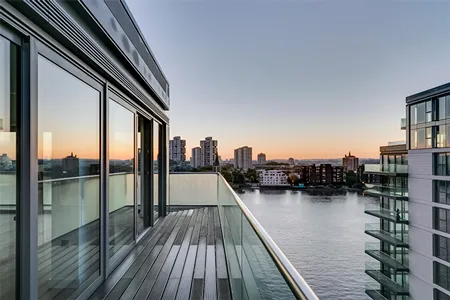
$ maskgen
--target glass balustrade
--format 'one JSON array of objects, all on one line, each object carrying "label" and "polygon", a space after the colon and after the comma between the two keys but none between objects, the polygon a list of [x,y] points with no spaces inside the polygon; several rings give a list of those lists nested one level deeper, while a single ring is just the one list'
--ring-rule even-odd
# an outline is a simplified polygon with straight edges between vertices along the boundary
[{"label": "glass balustrade", "polygon": [[170,173],[169,188],[171,211],[186,207],[211,205],[218,207],[221,226],[229,280],[231,287],[233,299],[318,299],[291,264],[221,175],[214,173]]},{"label": "glass balustrade", "polygon": [[407,174],[408,172],[408,165],[396,164],[388,164],[384,165],[376,164],[365,164],[364,167],[364,172],[367,173],[394,173]]}]

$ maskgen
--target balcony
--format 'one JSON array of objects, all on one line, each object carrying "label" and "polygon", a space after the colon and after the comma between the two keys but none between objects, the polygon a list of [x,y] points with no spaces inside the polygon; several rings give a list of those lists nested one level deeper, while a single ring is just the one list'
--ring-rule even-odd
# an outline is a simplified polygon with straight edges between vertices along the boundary
[{"label": "balcony", "polygon": [[390,221],[396,223],[403,224],[407,224],[409,223],[408,218],[408,212],[403,210],[401,211],[394,211],[387,209],[382,208],[378,205],[369,203],[365,205],[365,213],[373,216],[379,218]]},{"label": "balcony", "polygon": [[378,197],[385,197],[394,199],[399,200],[407,201],[408,199],[408,189],[406,188],[401,188],[393,186],[388,185],[366,184],[365,185],[368,189],[364,191],[364,195],[368,195]]},{"label": "balcony", "polygon": [[384,296],[378,283],[377,284],[373,283],[366,283],[365,288],[365,292],[371,299],[376,300],[390,300],[385,296]]},{"label": "balcony", "polygon": [[365,224],[365,233],[375,238],[394,246],[408,248],[408,232],[404,231],[400,233],[391,233],[384,230],[381,230],[380,225],[380,223],[369,223]]},{"label": "balcony", "polygon": [[[378,261],[391,268],[396,272],[405,272],[409,271],[408,264],[408,253],[406,252],[402,254],[397,255],[397,258],[392,256],[389,254],[380,250],[380,243],[375,242],[367,242],[366,245],[365,253]],[[402,251],[407,251],[406,249]]]},{"label": "balcony", "polygon": [[123,261],[92,296],[91,299],[102,299],[106,297],[117,299],[239,299],[243,298],[254,299],[318,299],[310,288],[222,176],[215,173],[183,173],[170,175],[170,214],[160,220]]},{"label": "balcony", "polygon": [[401,284],[394,281],[389,276],[395,276],[395,273],[390,274],[385,271],[380,270],[380,266],[379,263],[366,263],[365,273],[380,284],[384,289],[388,289],[392,295],[396,296],[409,295],[409,288],[407,283]]},{"label": "balcony", "polygon": [[408,172],[408,165],[392,164],[387,165],[373,164],[365,164],[364,167],[364,173],[367,174],[383,175],[390,176],[407,176]]}]

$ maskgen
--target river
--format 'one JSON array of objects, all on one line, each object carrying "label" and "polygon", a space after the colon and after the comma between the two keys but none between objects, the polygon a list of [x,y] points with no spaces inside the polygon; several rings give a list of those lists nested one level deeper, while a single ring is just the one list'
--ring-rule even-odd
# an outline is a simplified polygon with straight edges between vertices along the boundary
[{"label": "river", "polygon": [[375,240],[364,233],[365,223],[372,223],[380,221],[364,213],[365,204],[379,202],[376,198],[363,196],[350,192],[344,195],[322,196],[309,195],[304,192],[292,191],[272,191],[246,190],[244,194],[238,194],[248,207],[314,291],[320,299],[366,300],[370,299],[365,293],[365,284],[372,280],[364,273],[365,261],[375,261],[364,253],[366,242]]}]

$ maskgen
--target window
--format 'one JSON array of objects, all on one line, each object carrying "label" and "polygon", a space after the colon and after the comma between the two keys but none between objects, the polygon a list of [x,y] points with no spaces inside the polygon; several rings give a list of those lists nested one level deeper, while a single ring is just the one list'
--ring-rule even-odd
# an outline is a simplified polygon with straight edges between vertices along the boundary
[{"label": "window", "polygon": [[410,124],[413,125],[417,124],[417,105],[412,105],[410,108]]},{"label": "window", "polygon": [[447,142],[446,135],[446,127],[445,125],[435,126],[436,145],[438,148],[446,147],[446,140]]},{"label": "window", "polygon": [[426,115],[426,105],[424,102],[422,103],[417,104],[417,124],[420,124],[425,122],[426,118],[425,113]]},{"label": "window", "polygon": [[429,127],[425,128],[425,130],[426,148],[431,148],[433,147],[432,138],[433,134],[432,133],[432,127]]},{"label": "window", "polygon": [[437,289],[434,289],[434,300],[450,300],[450,296]]},{"label": "window", "polygon": [[430,122],[433,121],[433,107],[432,103],[433,104],[431,100],[429,101],[427,101],[426,104],[425,108],[426,110],[426,122]]},{"label": "window", "polygon": [[410,149],[416,149],[418,148],[417,131],[416,129],[412,129],[410,132]]},{"label": "window", "polygon": [[435,195],[434,202],[445,204],[450,204],[450,181],[435,181]]},{"label": "window", "polygon": [[438,120],[444,120],[446,116],[446,97],[440,97],[438,100]]},{"label": "window", "polygon": [[450,210],[436,207],[434,207],[434,229],[445,232],[450,233]]},{"label": "window", "polygon": [[422,149],[423,147],[424,149],[426,144],[425,137],[425,128],[419,128],[421,129],[417,129],[417,148]]},{"label": "window", "polygon": [[446,110],[445,116],[446,118],[450,118],[450,95],[445,97],[446,100],[445,103],[446,101],[445,106],[445,112]]},{"label": "window", "polygon": [[444,265],[437,262],[434,262],[434,283],[438,285],[443,288],[447,289],[447,291],[450,287],[450,268]]},{"label": "window", "polygon": [[434,256],[443,260],[450,262],[450,239],[439,235],[433,234],[434,240]]},{"label": "window", "polygon": [[[100,175],[98,171],[100,164],[100,111],[101,87],[94,88],[44,57],[38,56],[38,159],[39,169],[38,175],[41,181],[39,185],[39,208],[38,241],[39,247],[49,247],[48,255],[39,256],[38,261],[40,266],[45,264],[46,268],[39,268],[39,274],[47,283],[39,286],[40,299],[50,298],[57,293],[70,293],[75,286],[92,283],[100,274],[100,251],[98,246],[100,242]],[[85,260],[89,259],[91,276],[87,276],[80,270],[86,270]],[[63,258],[55,253],[72,253]],[[61,264],[62,260],[67,260],[68,264]],[[90,81],[87,76],[82,79]],[[76,282],[73,286],[67,283]],[[89,255],[86,249],[90,249]]]},{"label": "window", "polygon": [[435,153],[434,156],[434,175],[439,175],[444,176],[442,175],[447,175],[447,153]]},{"label": "window", "polygon": [[[19,72],[20,67],[19,62],[19,57],[20,49],[8,40],[0,36],[0,65],[4,67],[0,67],[0,150],[0,197],[2,206],[6,209],[11,209],[10,212],[15,212],[20,199],[16,191],[18,180],[18,174],[16,168],[16,162],[18,151],[19,150],[16,146],[18,132],[16,110],[20,85]],[[2,275],[0,278],[0,298],[7,298],[14,299],[15,288],[16,284],[16,229],[17,223],[11,215],[1,213],[2,223],[1,227],[2,237],[2,244],[0,248],[0,270]]]}]

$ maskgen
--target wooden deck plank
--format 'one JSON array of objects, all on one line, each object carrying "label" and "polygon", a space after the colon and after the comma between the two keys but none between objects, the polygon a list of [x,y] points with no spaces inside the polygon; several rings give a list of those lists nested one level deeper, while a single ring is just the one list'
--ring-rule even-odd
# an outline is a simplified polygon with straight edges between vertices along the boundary
[{"label": "wooden deck plank", "polygon": [[203,216],[200,230],[197,254],[194,272],[194,279],[204,278],[205,267],[206,259],[206,246],[207,234],[208,212],[208,207],[203,208]]},{"label": "wooden deck plank", "polygon": [[[135,260],[137,258],[131,254],[133,254],[137,256],[135,251],[133,249],[132,253],[118,266],[101,286],[94,293],[90,298],[90,300],[100,300],[105,298],[115,286],[116,284],[125,273]],[[154,235],[152,234],[161,231],[163,231],[168,228],[164,225],[168,223],[172,220],[176,220],[176,214],[170,215],[165,218],[163,218],[155,228],[155,230],[150,232],[146,237],[146,239],[141,241],[140,244],[144,244],[147,239],[150,240]]]},{"label": "wooden deck plank", "polygon": [[159,237],[152,242],[148,244],[145,251],[146,256],[142,264],[140,260],[134,263],[128,270],[129,274],[124,275],[127,276],[132,277],[132,280],[123,292],[120,299],[132,299],[141,285],[144,280],[146,275],[155,262],[159,255],[164,245],[160,245],[156,243],[163,237],[161,236],[167,232],[170,232],[176,225],[182,212],[173,213],[174,217],[172,222],[168,224],[166,230],[160,233],[161,237]]},{"label": "wooden deck plank", "polygon": [[195,222],[189,224],[194,226],[186,260],[182,273],[182,275],[177,292],[176,299],[179,300],[185,300],[189,299],[190,295],[193,276],[197,253],[198,245],[199,233],[200,235],[201,222],[203,218],[203,209],[196,209],[196,215],[193,215],[193,219],[195,216]]},{"label": "wooden deck plank", "polygon": [[[157,224],[150,234],[133,249],[131,254],[115,269],[111,275],[99,288],[90,299],[97,300],[140,299],[221,299],[228,300],[232,298],[227,269],[227,264],[218,209],[214,206],[171,213],[165,220],[171,217],[171,222]],[[58,294],[57,300],[61,300],[77,287],[69,283],[69,287]],[[92,267],[92,261],[87,261],[82,267],[85,272],[85,278],[94,271]],[[77,288],[78,296],[81,288]],[[234,257],[236,261],[241,259]],[[71,296],[75,296],[74,292]]]},{"label": "wooden deck plank", "polygon": [[173,245],[165,261],[161,270],[157,276],[154,283],[149,295],[148,295],[146,299],[154,299],[156,300],[161,299],[172,269],[174,265],[177,256],[180,249],[180,245]]},{"label": "wooden deck plank", "polygon": [[214,245],[207,245],[206,256],[205,279],[204,299],[209,300],[213,300],[217,299],[216,274],[216,259],[215,254],[216,250]]},{"label": "wooden deck plank", "polygon": [[[150,292],[153,287],[166,259],[171,252],[171,249],[176,236],[181,226],[180,220],[178,221],[176,226],[170,234],[156,260],[149,270],[145,277],[134,298],[139,300],[142,299],[146,299]],[[187,212],[183,212],[184,215]]]},{"label": "wooden deck plank", "polygon": [[192,291],[190,297],[191,300],[202,300],[203,298],[204,279],[202,278],[194,278],[193,280],[192,287]]}]

